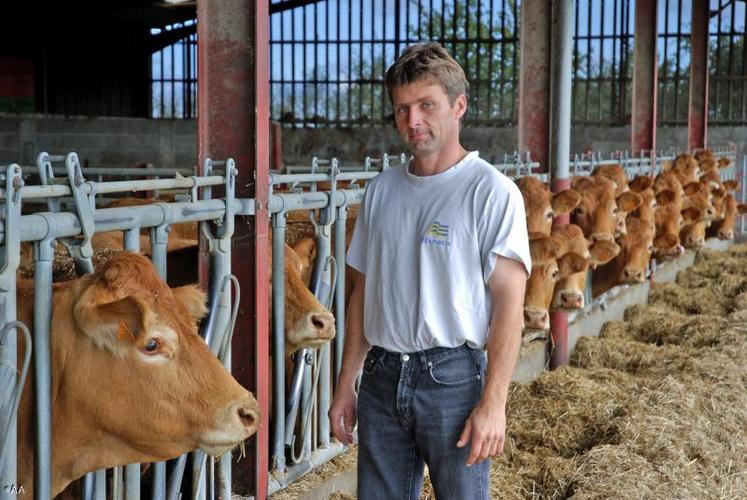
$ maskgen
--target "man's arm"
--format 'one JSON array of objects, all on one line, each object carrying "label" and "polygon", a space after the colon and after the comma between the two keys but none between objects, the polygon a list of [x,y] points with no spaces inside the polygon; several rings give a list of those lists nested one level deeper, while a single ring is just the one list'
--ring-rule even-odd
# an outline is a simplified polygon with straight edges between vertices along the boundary
[{"label": "man's arm", "polygon": [[487,376],[482,398],[468,419],[456,446],[462,447],[471,441],[471,452],[466,463],[469,466],[501,453],[504,445],[506,418],[506,403],[508,390],[521,342],[521,334],[523,322],[523,305],[527,274],[522,262],[512,259],[498,256],[496,264],[488,283],[490,289],[493,306],[489,328]]},{"label": "man's arm", "polygon": [[333,435],[344,444],[350,444],[354,441],[352,433],[357,419],[357,395],[355,391],[355,382],[364,362],[370,346],[364,337],[363,326],[365,275],[354,270],[355,279],[354,286],[348,303],[343,354],[340,372],[332,404],[328,413],[332,429]]}]

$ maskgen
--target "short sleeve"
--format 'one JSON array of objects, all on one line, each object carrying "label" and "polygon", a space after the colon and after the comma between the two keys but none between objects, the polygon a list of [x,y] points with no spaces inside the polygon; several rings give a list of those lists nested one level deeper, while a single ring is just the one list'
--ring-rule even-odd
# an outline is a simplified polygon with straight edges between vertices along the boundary
[{"label": "short sleeve", "polygon": [[346,257],[346,263],[356,270],[363,274],[366,274],[366,269],[368,242],[368,221],[367,200],[370,187],[364,196],[358,216],[356,220],[352,239]]},{"label": "short sleeve", "polygon": [[523,264],[528,276],[531,272],[531,261],[528,238],[525,209],[522,194],[516,185],[508,180],[503,186],[497,187],[488,195],[486,203],[478,224],[478,229],[481,236],[481,253],[484,283],[487,285],[495,267],[497,255],[519,261]]}]

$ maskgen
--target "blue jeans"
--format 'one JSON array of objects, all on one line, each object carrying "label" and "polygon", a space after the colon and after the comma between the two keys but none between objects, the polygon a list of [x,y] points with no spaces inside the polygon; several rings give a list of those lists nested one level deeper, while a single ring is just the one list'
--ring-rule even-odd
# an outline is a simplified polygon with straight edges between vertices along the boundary
[{"label": "blue jeans", "polygon": [[422,486],[424,463],[428,466],[436,498],[446,500],[468,499],[480,500],[489,498],[489,460],[467,468],[465,463],[470,453],[471,442],[459,449],[456,445],[468,417],[480,399],[484,384],[486,359],[483,351],[470,348],[466,344],[457,348],[436,348],[413,353],[392,353],[374,346],[369,352],[365,361],[358,402],[358,428],[359,444],[358,467],[358,496],[359,500],[394,499],[417,500]]}]

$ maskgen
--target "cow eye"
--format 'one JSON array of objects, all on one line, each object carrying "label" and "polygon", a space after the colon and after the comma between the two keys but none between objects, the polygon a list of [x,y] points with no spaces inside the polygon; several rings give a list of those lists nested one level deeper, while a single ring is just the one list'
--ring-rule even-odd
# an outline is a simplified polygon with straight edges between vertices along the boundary
[{"label": "cow eye", "polygon": [[144,347],[145,351],[149,352],[153,352],[157,350],[159,346],[159,344],[158,340],[154,339],[150,339],[145,345]]},{"label": "cow eye", "polygon": [[559,269],[558,271],[557,269],[553,271],[551,276],[553,279],[557,279],[559,276]]},{"label": "cow eye", "polygon": [[548,219],[552,219],[554,216],[553,212],[547,212],[546,214],[546,218]]}]

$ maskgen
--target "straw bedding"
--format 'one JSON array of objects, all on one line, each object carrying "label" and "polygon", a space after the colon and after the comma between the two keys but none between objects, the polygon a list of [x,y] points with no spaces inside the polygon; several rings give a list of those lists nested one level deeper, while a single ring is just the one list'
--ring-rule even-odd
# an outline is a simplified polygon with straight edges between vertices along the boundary
[{"label": "straw bedding", "polygon": [[[580,338],[570,366],[544,374],[529,385],[513,384],[509,395],[507,439],[504,452],[493,464],[491,475],[492,498],[563,498],[586,499],[617,498],[747,498],[747,307],[747,245],[736,245],[726,252],[703,250],[697,256],[694,266],[678,275],[676,283],[656,285],[647,304],[629,308],[623,321],[606,323],[599,338]],[[294,486],[294,495],[280,494],[276,498],[295,498],[312,489],[318,479],[311,477]],[[337,462],[354,468],[354,456],[342,455]],[[434,498],[430,484],[425,484],[422,499]],[[331,498],[344,499],[353,497],[339,493]]]}]

